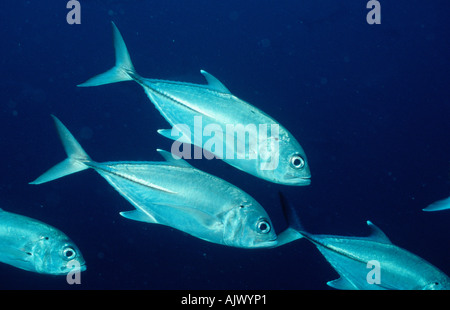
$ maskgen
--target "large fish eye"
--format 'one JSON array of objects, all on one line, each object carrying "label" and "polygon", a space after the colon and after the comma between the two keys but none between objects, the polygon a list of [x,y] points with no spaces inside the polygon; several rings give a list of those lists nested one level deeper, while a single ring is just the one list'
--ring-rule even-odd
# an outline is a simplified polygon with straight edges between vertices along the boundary
[{"label": "large fish eye", "polygon": [[300,155],[296,154],[290,158],[290,164],[293,168],[298,169],[300,169],[304,167],[305,166],[305,162],[303,158]]},{"label": "large fish eye", "polygon": [[63,249],[63,255],[66,259],[70,260],[76,257],[76,251],[71,247],[69,246]]},{"label": "large fish eye", "polygon": [[427,284],[420,289],[424,290],[440,290],[441,288],[441,283],[439,282],[433,281],[435,282],[431,282]]},{"label": "large fish eye", "polygon": [[271,231],[271,227],[268,221],[264,219],[263,219],[259,221],[258,221],[257,225],[257,229],[259,233],[261,233],[265,234]]}]

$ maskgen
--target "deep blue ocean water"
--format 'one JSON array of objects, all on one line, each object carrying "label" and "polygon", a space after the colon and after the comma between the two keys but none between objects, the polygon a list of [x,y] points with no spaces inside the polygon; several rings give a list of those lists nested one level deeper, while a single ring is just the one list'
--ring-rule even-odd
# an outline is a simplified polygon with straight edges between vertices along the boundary
[{"label": "deep blue ocean water", "polygon": [[81,274],[81,285],[69,286],[64,278],[32,274],[0,263],[0,289],[330,289],[325,283],[339,277],[312,244],[302,239],[277,249],[248,250],[225,247],[203,241],[167,227],[130,221],[120,216],[119,212],[133,208],[94,171],[81,172],[44,185],[32,186],[27,183],[66,157],[49,114],[55,114],[74,134],[91,157],[98,161],[161,160],[156,148],[170,150],[171,142],[158,134],[157,129],[170,127],[137,84],[129,82],[89,88],[76,88],[77,84],[113,66],[114,56],[110,21],[114,21],[124,37],[137,71],[145,77],[203,83],[200,68],[218,77],[234,94],[261,109],[279,121],[294,135],[304,148],[311,166],[312,184],[306,187],[289,187],[266,182],[231,167],[221,161],[191,160],[194,166],[224,179],[246,191],[265,207],[279,233],[286,227],[278,197],[281,190],[294,207],[306,229],[311,233],[341,235],[366,236],[369,232],[365,221],[370,220],[381,228],[394,243],[420,256],[450,275],[450,211],[424,213],[421,208],[450,195],[450,82],[448,1],[381,1],[381,25],[367,25],[366,1],[285,0],[211,1],[140,0],[119,1],[81,0],[81,25],[68,25],[66,1],[0,1],[1,66],[0,147],[1,155],[0,208],[38,219],[63,230],[80,248],[87,263],[87,270]]}]

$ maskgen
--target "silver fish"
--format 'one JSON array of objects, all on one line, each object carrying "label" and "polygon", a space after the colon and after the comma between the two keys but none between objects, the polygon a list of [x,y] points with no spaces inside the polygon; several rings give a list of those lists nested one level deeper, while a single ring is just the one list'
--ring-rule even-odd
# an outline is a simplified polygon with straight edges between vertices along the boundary
[{"label": "silver fish", "polygon": [[368,220],[367,222],[372,234],[368,237],[352,237],[328,235],[314,235],[301,231],[302,236],[315,244],[318,249],[341,277],[326,284],[337,289],[362,290],[383,290],[387,289],[404,290],[450,290],[450,278],[440,270],[428,262],[416,255],[391,243],[387,236],[376,226]]},{"label": "silver fish", "polygon": [[[148,97],[166,120],[172,125],[172,129],[157,130],[161,135],[177,141],[178,146],[183,143],[189,143],[197,146],[211,153],[216,157],[241,170],[268,181],[281,184],[301,186],[310,184],[310,170],[305,152],[291,133],[268,115],[246,102],[236,97],[217,79],[202,69],[201,73],[205,78],[208,84],[196,84],[144,78],[137,74],[132,63],[125,43],[117,27],[112,22],[113,28],[116,63],[114,67],[106,72],[96,76],[79,85],[83,87],[94,86],[123,81],[134,80],[143,87]],[[180,156],[188,159],[192,158],[192,154],[183,152]],[[209,158],[207,152],[204,157]],[[176,147],[175,142],[172,147]]]},{"label": "silver fish", "polygon": [[450,290],[450,278],[440,270],[428,262],[416,255],[391,243],[388,237],[376,226],[372,222],[366,221],[372,233],[367,237],[353,237],[329,235],[314,235],[305,231],[294,211],[282,194],[280,193],[281,203],[285,217],[290,226],[278,236],[278,246],[298,239],[305,238],[313,243],[341,277],[326,284],[336,289],[357,290],[384,290],[388,289],[403,290]]},{"label": "silver fish", "polygon": [[423,211],[438,211],[450,209],[450,197],[448,197],[448,198],[437,201],[429,205],[425,208],[424,207]]},{"label": "silver fish", "polygon": [[219,178],[208,174],[194,168],[182,159],[176,159],[168,152],[157,150],[167,160],[163,162],[111,162],[99,163],[91,160],[69,131],[57,118],[53,116],[68,158],[55,166],[29,184],[41,184],[85,169],[92,168],[108,181],[118,192],[137,209],[120,213],[123,217],[133,220],[169,226],[201,239],[211,242],[224,245],[245,248],[273,247],[277,245],[277,236],[268,215],[259,203],[243,191]]},{"label": "silver fish", "polygon": [[78,271],[84,271],[86,267],[84,259],[78,247],[63,233],[59,230],[49,225],[35,219],[5,211],[0,208],[0,262],[25,270],[42,274],[61,275],[66,275],[75,269],[72,261],[77,260]]}]

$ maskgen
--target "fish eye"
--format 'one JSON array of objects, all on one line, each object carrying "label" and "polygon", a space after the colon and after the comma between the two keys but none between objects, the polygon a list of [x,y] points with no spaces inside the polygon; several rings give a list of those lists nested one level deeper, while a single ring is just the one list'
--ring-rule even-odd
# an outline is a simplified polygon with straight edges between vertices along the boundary
[{"label": "fish eye", "polygon": [[63,249],[63,255],[66,259],[70,260],[76,257],[76,251],[72,248],[70,246]]},{"label": "fish eye", "polygon": [[262,219],[257,224],[258,233],[259,232],[265,234],[269,232],[270,232],[271,228],[270,224],[266,220]]},{"label": "fish eye", "polygon": [[305,162],[303,158],[300,155],[296,154],[290,158],[290,164],[293,168],[298,169],[300,169],[304,167],[305,166]]},{"label": "fish eye", "polygon": [[441,284],[442,283],[434,281],[436,282],[431,282],[427,284],[423,287],[421,288],[424,290],[436,290],[440,289]]}]

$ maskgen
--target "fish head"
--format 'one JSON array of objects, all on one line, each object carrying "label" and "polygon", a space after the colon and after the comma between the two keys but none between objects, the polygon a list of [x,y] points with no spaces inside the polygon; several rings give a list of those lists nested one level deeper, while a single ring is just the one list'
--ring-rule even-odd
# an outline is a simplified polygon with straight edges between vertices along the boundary
[{"label": "fish head", "polygon": [[[287,132],[281,131],[278,138],[271,138],[273,141],[262,144],[264,148],[268,145],[271,145],[270,150],[270,156],[266,155],[266,160],[260,164],[261,173],[269,180],[276,183],[295,186],[305,186],[311,184],[311,176],[310,169],[306,155],[303,149],[293,136]],[[264,154],[261,150],[260,154]]]},{"label": "fish head", "polygon": [[445,275],[443,275],[442,279],[436,280],[431,282],[427,284],[423,287],[420,289],[425,290],[450,290],[450,279]]},{"label": "fish head", "polygon": [[268,215],[260,204],[250,197],[246,199],[242,199],[234,202],[232,206],[224,213],[224,243],[227,245],[243,248],[267,248],[276,246],[277,242],[277,236],[271,221]]},{"label": "fish head", "polygon": [[33,250],[31,254],[33,257],[36,270],[38,273],[42,273],[56,275],[66,275],[70,272],[80,272],[86,270],[85,261],[79,249],[68,237],[61,233],[57,234],[49,234],[41,237],[38,242],[34,245]]}]

